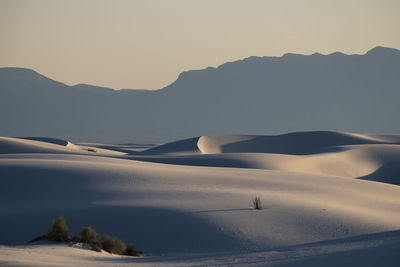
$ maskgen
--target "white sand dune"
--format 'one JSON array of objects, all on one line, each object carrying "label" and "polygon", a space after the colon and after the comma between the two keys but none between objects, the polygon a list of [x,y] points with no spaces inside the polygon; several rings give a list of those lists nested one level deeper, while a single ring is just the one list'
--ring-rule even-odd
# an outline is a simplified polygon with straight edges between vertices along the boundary
[{"label": "white sand dune", "polygon": [[400,137],[396,135],[376,135],[374,136],[340,132],[319,131],[321,132],[304,132],[292,133],[276,136],[231,135],[205,136],[200,137],[197,144],[200,151],[205,154],[214,153],[232,153],[245,152],[291,154],[309,154],[323,151],[331,147],[362,144],[400,144]]},{"label": "white sand dune", "polygon": [[352,145],[346,146],[330,147],[320,153],[314,153],[307,155],[295,155],[264,153],[230,153],[177,155],[171,154],[149,157],[137,156],[131,157],[138,160],[179,165],[204,166],[215,167],[249,168],[290,171],[318,175],[328,175],[352,178],[362,178],[370,180],[385,182],[400,185],[400,145],[374,144],[369,144],[365,145]]},{"label": "white sand dune", "polygon": [[233,253],[219,253],[195,255],[191,254],[184,256],[180,255],[148,256],[135,258],[91,251],[75,245],[65,244],[42,244],[16,247],[0,246],[0,258],[5,258],[4,265],[11,266],[109,266],[227,266],[302,266],[306,267],[335,266],[389,266],[398,267],[398,250],[400,246],[400,233],[397,231],[380,234],[373,234],[346,239],[342,239],[296,246],[285,247],[278,250],[274,250]]},{"label": "white sand dune", "polygon": [[[9,265],[26,264],[61,265],[65,264],[102,266],[110,263],[121,265],[134,263],[140,265],[215,265],[220,264],[237,265],[283,265],[318,266],[317,257],[326,265],[334,259],[340,265],[352,265],[339,255],[346,253],[367,265],[384,256],[387,260],[383,266],[393,266],[400,261],[398,250],[400,246],[400,192],[399,179],[400,149],[397,136],[369,135],[329,132],[292,133],[277,137],[277,144],[271,141],[272,137],[252,136],[225,136],[195,138],[154,148],[141,154],[132,154],[120,152],[101,155],[89,152],[78,145],[72,149],[52,143],[12,138],[0,138],[0,209],[2,216],[0,223],[0,244],[18,245],[43,233],[51,221],[61,214],[65,216],[72,232],[78,233],[82,226],[90,225],[99,232],[114,235],[128,243],[133,242],[142,250],[155,256],[136,259],[98,254],[64,245],[12,246],[0,247],[0,261]],[[264,208],[259,211],[251,209],[251,198],[260,195]],[[374,253],[379,256],[370,261],[364,261]],[[47,255],[42,261],[38,255]],[[111,144],[106,151],[113,151]]]},{"label": "white sand dune", "polygon": [[[93,151],[94,147],[80,146],[76,145],[68,141],[52,138],[31,137],[27,138],[22,138],[0,137],[0,154],[30,153],[53,153],[70,154],[68,153],[77,154],[93,154],[93,152],[97,152],[97,154],[116,155],[124,155],[125,153],[105,149],[97,148]],[[87,150],[92,147],[92,151]]]},{"label": "white sand dune", "polygon": [[145,153],[149,155],[164,154],[193,154],[240,153],[270,153],[299,155],[315,153],[320,153],[328,150],[332,147],[363,144],[400,144],[400,135],[368,135],[343,132],[323,131],[316,131],[312,132],[299,132],[273,136],[247,135],[226,135],[204,136],[177,141],[148,149]]},{"label": "white sand dune", "polygon": [[181,154],[185,155],[192,154],[197,154],[201,153],[198,147],[198,143],[199,137],[195,137],[197,138],[191,138],[183,140],[173,142],[154,147],[144,151],[143,150],[144,154],[152,155],[159,154],[175,154],[173,155]]},{"label": "white sand dune", "polygon": [[[70,151],[67,149],[68,143],[67,141],[59,140],[61,141],[56,143],[54,142],[50,142],[35,140],[16,138],[4,137],[0,137],[0,154],[25,153],[67,153]],[[40,140],[45,140],[44,138]]]},{"label": "white sand dune", "polygon": [[56,138],[42,137],[21,137],[21,139],[23,139],[39,141],[47,143],[51,143],[63,146],[67,146],[68,144],[72,144],[68,141]]},{"label": "white sand dune", "polygon": [[144,151],[155,147],[158,145],[150,144],[121,144],[113,145],[97,143],[77,143],[77,145],[81,146],[90,147],[94,147],[97,149],[103,149],[121,152],[125,154],[139,154]]}]

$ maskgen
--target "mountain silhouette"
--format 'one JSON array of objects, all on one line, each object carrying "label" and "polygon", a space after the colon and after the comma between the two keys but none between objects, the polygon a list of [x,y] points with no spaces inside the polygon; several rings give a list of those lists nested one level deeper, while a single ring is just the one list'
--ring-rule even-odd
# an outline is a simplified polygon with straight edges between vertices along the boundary
[{"label": "mountain silhouette", "polygon": [[163,142],[203,135],[224,134],[274,134],[297,131],[320,130],[333,130],[370,133],[400,133],[400,50],[382,47],[377,47],[362,55],[348,55],[338,52],[326,55],[316,53],[311,55],[286,54],[281,57],[252,57],[223,64],[216,68],[188,71],[181,73],[176,81],[160,90],[119,90],[82,84],[71,86],[52,80],[32,70],[20,68],[0,68],[0,136],[46,136],[77,141],[90,141],[110,143],[136,142],[140,143]]}]

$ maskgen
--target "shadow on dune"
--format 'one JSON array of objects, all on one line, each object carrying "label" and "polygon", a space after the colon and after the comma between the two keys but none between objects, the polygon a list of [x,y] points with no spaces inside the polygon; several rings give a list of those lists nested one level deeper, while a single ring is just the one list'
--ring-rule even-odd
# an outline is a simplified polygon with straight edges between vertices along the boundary
[{"label": "shadow on dune", "polygon": [[65,169],[54,170],[47,168],[15,165],[17,166],[1,166],[0,171],[0,210],[1,214],[0,225],[0,244],[20,244],[30,240],[46,232],[49,225],[59,216],[65,216],[71,232],[78,234],[83,226],[90,225],[100,233],[114,235],[128,243],[134,243],[142,250],[147,253],[157,254],[162,253],[227,251],[240,248],[240,243],[234,238],[220,231],[217,226],[211,225],[195,214],[187,212],[155,207],[117,206],[103,206],[91,204],[97,201],[106,199],[113,196],[112,192],[99,191],[92,187],[93,182],[100,182],[99,178],[91,177],[96,174],[87,174]]},{"label": "shadow on dune", "polygon": [[228,158],[219,157],[217,156],[211,157],[202,155],[198,156],[185,156],[179,157],[181,156],[172,157],[174,156],[156,157],[144,157],[136,156],[128,159],[148,162],[168,164],[179,165],[193,166],[212,167],[221,167],[244,168],[255,168],[251,162],[243,160]]},{"label": "shadow on dune", "polygon": [[373,243],[380,240],[386,240],[390,241],[391,240],[396,241],[400,246],[400,230],[394,230],[392,231],[380,232],[349,237],[330,240],[297,245],[284,247],[275,251],[288,251],[300,248],[308,247],[308,248],[334,245],[347,244],[367,242]]},{"label": "shadow on dune", "polygon": [[365,176],[359,177],[358,178],[358,179],[367,180],[386,183],[397,185],[400,185],[400,164],[396,163],[386,163],[388,164],[383,164],[382,166],[372,173]]},{"label": "shadow on dune", "polygon": [[152,144],[122,144],[110,145],[106,144],[86,143],[76,143],[76,145],[83,146],[95,147],[97,148],[110,150],[118,152],[125,153],[128,155],[138,155],[145,151],[157,146],[158,145]]},{"label": "shadow on dune", "polygon": [[330,152],[334,152],[341,151],[341,148],[337,148],[337,146],[353,145],[358,144],[368,144],[381,143],[378,142],[352,136],[344,133],[325,131],[315,131],[313,132],[303,132],[291,133],[275,136],[256,136],[248,140],[241,141],[222,145],[221,149],[223,153],[251,152],[256,153],[273,153],[284,154],[301,155],[325,152],[325,148]]},{"label": "shadow on dune", "polygon": [[130,149],[125,148],[111,145],[90,145],[93,147],[104,149],[110,150],[118,152],[125,153],[128,155],[136,155],[141,153],[142,152],[132,150]]},{"label": "shadow on dune", "polygon": [[177,153],[182,152],[180,153],[191,152],[199,152],[197,145],[197,143],[199,139],[199,137],[195,137],[195,138],[186,139],[173,142],[157,146],[146,150],[142,152],[141,153],[141,154],[146,155],[153,155],[169,153]]},{"label": "shadow on dune", "polygon": [[55,144],[63,146],[66,146],[68,143],[69,142],[61,139],[60,139],[48,137],[16,137],[19,138],[29,140],[38,141],[42,142]]},{"label": "shadow on dune", "polygon": [[188,266],[276,266],[319,266],[380,266],[397,267],[400,261],[400,255],[398,252],[400,248],[400,230],[379,233],[362,235],[354,237],[311,243],[286,247],[280,249],[238,252],[233,252],[187,255],[176,255],[161,257],[127,258],[100,258],[99,261],[107,261],[111,263],[156,263],[160,264],[164,263]]},{"label": "shadow on dune", "polygon": [[250,210],[254,210],[251,208],[239,208],[235,209],[221,209],[207,210],[195,211],[192,213],[204,213],[221,212],[232,212],[239,211]]},{"label": "shadow on dune", "polygon": [[91,192],[90,185],[91,179],[89,175],[85,175],[71,168],[55,169],[37,166],[25,166],[19,165],[1,166],[0,171],[0,195],[1,211],[5,208],[9,210],[12,209],[23,211],[44,210],[50,208],[57,207],[61,208],[66,207],[86,207],[90,202],[95,201],[107,196],[106,193],[98,192]]},{"label": "shadow on dune", "polygon": [[[324,246],[341,246],[344,248],[332,253],[323,250],[317,255],[300,257],[292,262],[280,264],[276,266],[333,266],[388,266],[399,266],[400,260],[400,256],[399,252],[400,248],[400,230],[391,231],[348,238],[329,241],[320,242],[291,247],[290,249],[319,247]],[[365,243],[364,247],[357,248],[357,243]]]},{"label": "shadow on dune", "polygon": [[42,211],[26,212],[12,211],[2,212],[2,219],[0,223],[0,243],[5,244],[20,244],[46,232],[47,228],[54,219],[61,215],[65,217],[71,233],[79,233],[83,226],[90,225],[99,233],[116,236],[128,244],[133,243],[146,253],[156,254],[171,253],[193,253],[216,252],[236,250],[240,249],[240,243],[232,237],[226,235],[197,217],[189,213],[159,208],[147,207],[93,206],[89,208],[64,208]]}]

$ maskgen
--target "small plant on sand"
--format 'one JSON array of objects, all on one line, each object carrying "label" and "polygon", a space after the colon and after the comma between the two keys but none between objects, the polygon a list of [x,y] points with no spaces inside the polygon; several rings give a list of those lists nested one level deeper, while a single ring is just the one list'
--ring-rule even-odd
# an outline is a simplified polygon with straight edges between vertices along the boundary
[{"label": "small plant on sand", "polygon": [[64,217],[59,217],[48,229],[48,231],[46,235],[46,238],[49,240],[57,242],[64,242],[68,241],[68,228]]},{"label": "small plant on sand", "polygon": [[83,228],[80,234],[81,238],[81,241],[84,243],[92,244],[96,242],[97,238],[97,234],[95,230],[89,226],[87,226]]},{"label": "small plant on sand", "polygon": [[120,240],[114,237],[109,236],[105,236],[103,237],[102,237],[100,242],[101,246],[102,249],[110,253],[117,254],[124,254],[126,250],[126,245]]},{"label": "small plant on sand", "polygon": [[80,243],[81,241],[81,237],[78,235],[72,234],[72,235],[69,239],[70,241],[76,243]]},{"label": "small plant on sand", "polygon": [[92,244],[91,243],[91,248],[92,250],[97,252],[101,252],[102,250],[100,242],[96,241],[98,242],[96,242]]},{"label": "small plant on sand", "polygon": [[261,202],[261,201],[260,197],[256,196],[257,197],[254,197],[252,201],[252,205],[254,209],[258,210],[262,209]]},{"label": "small plant on sand", "polygon": [[143,252],[138,249],[135,245],[130,245],[126,248],[125,255],[134,256],[142,256],[143,254]]}]

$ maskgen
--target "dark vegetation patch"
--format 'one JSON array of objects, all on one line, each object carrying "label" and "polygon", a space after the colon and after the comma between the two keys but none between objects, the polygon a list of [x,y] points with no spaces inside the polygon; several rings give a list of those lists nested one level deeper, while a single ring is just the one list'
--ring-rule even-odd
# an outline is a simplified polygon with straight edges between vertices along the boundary
[{"label": "dark vegetation patch", "polygon": [[143,252],[138,249],[135,245],[130,245],[127,247],[125,243],[115,237],[104,235],[99,235],[92,227],[88,226],[83,227],[79,235],[68,236],[68,227],[66,221],[64,217],[59,217],[48,229],[47,234],[37,237],[29,242],[33,242],[43,240],[48,240],[56,242],[70,242],[81,243],[90,245],[93,250],[99,252],[103,250],[113,254],[125,255],[134,256],[144,256]]}]

